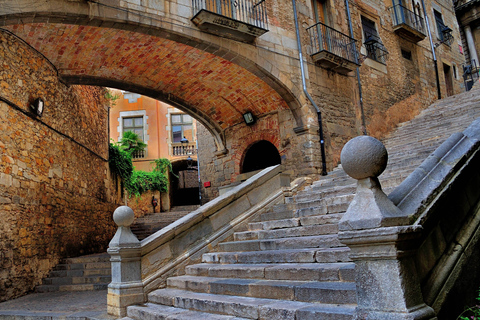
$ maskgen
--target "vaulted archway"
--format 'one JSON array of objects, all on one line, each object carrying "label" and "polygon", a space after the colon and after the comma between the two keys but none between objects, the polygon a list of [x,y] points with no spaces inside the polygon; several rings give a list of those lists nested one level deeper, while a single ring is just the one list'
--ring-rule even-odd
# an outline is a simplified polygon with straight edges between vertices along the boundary
[{"label": "vaulted archway", "polygon": [[[291,110],[297,127],[302,127],[307,123],[301,103],[293,92],[301,92],[289,79],[274,69],[267,71],[271,64],[247,46],[230,41],[223,41],[221,45],[211,37],[191,27],[190,19],[169,12],[163,17],[149,13],[153,8],[139,6],[134,10],[129,7],[123,8],[118,4],[106,5],[96,1],[78,2],[55,0],[40,3],[30,0],[22,0],[4,7],[4,14],[0,15],[2,27],[23,40],[48,59],[56,69],[61,80],[67,84],[78,84],[108,86],[139,93],[168,103],[192,115],[206,127],[214,137],[218,154],[227,153],[225,133],[228,129],[243,123],[244,112],[252,112],[258,118],[279,110]],[[182,19],[181,24],[174,19]]]}]

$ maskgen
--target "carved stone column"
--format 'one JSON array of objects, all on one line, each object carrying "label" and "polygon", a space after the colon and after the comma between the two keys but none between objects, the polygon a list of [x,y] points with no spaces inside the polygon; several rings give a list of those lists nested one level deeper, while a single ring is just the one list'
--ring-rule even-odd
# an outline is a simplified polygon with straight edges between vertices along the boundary
[{"label": "carved stone column", "polygon": [[469,25],[468,25],[464,27],[464,31],[466,38],[471,61],[475,60],[476,62],[476,67],[480,67],[480,66],[477,53],[474,38],[471,29]]},{"label": "carved stone column", "polygon": [[347,174],[358,180],[356,194],[347,211],[339,223],[339,239],[351,249],[350,257],[354,261],[356,266],[357,305],[355,319],[381,320],[436,319],[433,309],[424,303],[416,270],[414,257],[417,246],[416,239],[420,236],[421,227],[409,225],[409,218],[391,202],[382,190],[377,177],[385,170],[388,158],[387,152],[382,143],[374,138],[366,136],[359,136],[349,141],[344,147],[341,154],[342,166]]},{"label": "carved stone column", "polygon": [[143,286],[141,278],[141,253],[140,242],[132,232],[130,227],[134,219],[134,213],[132,209],[127,206],[121,206],[114,211],[113,218],[118,227],[117,232],[109,244],[108,252],[111,256],[112,280],[108,287],[107,304],[107,310],[109,314],[119,317],[126,317],[126,306],[144,302]]}]

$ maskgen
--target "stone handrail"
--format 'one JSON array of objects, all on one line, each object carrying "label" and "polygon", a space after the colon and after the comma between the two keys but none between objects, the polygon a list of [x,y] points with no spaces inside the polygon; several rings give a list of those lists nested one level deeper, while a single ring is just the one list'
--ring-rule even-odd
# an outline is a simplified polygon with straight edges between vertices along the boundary
[{"label": "stone handrail", "polygon": [[[115,235],[108,250],[112,257],[112,282],[109,286],[108,297],[108,310],[110,314],[123,317],[126,312],[126,306],[138,303],[143,303],[147,294],[155,289],[165,287],[167,278],[175,275],[182,274],[184,267],[189,264],[199,262],[202,254],[213,248],[221,241],[228,239],[238,227],[247,222],[250,218],[276,204],[284,202],[284,197],[303,184],[306,180],[302,178],[296,179],[291,185],[289,175],[281,172],[281,166],[277,165],[263,170],[226,193],[141,241],[132,244],[131,236],[126,237],[128,243],[124,245],[118,239],[122,237]],[[121,232],[125,233],[125,227],[119,226],[117,233]],[[128,276],[127,268],[135,274],[134,278]],[[122,256],[124,251],[126,260]],[[127,265],[128,261],[134,265]]]},{"label": "stone handrail", "polygon": [[[349,175],[358,180],[356,196],[339,224],[339,239],[351,249],[350,257],[356,263],[358,304],[357,315],[379,320],[391,315],[403,319],[436,319],[435,314],[440,312],[444,318],[450,318],[456,313],[448,311],[464,307],[462,297],[447,296],[451,289],[465,290],[465,283],[457,284],[458,279],[480,246],[480,175],[480,118],[462,133],[455,133],[436,150],[404,181],[387,197],[383,192],[377,178],[385,168],[387,158],[386,151],[379,141],[367,136],[354,138],[346,144],[342,153],[342,166]],[[476,277],[469,290],[476,294],[478,288],[474,288],[480,277]]]}]

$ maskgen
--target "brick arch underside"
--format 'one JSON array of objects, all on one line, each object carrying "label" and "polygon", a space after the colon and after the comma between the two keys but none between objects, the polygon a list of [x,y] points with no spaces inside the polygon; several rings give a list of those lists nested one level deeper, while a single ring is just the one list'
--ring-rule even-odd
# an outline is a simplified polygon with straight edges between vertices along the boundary
[{"label": "brick arch underside", "polygon": [[250,111],[258,118],[279,110],[288,109],[289,105],[282,96],[264,81],[248,70],[219,56],[185,44],[164,38],[127,30],[80,25],[52,23],[32,23],[12,25],[3,27],[26,42],[42,54],[57,68],[59,76],[67,83],[111,86],[144,94],[171,104],[191,114],[206,126],[216,139],[218,151],[225,147],[225,130],[243,122],[243,114]]}]

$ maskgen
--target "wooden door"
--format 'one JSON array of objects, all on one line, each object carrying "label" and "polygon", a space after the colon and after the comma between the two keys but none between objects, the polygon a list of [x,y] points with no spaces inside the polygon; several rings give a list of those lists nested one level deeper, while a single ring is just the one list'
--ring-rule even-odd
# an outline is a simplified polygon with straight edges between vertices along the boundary
[{"label": "wooden door", "polygon": [[451,67],[445,64],[443,65],[444,69],[444,73],[445,81],[447,96],[449,96],[453,95],[453,80],[452,76]]}]

